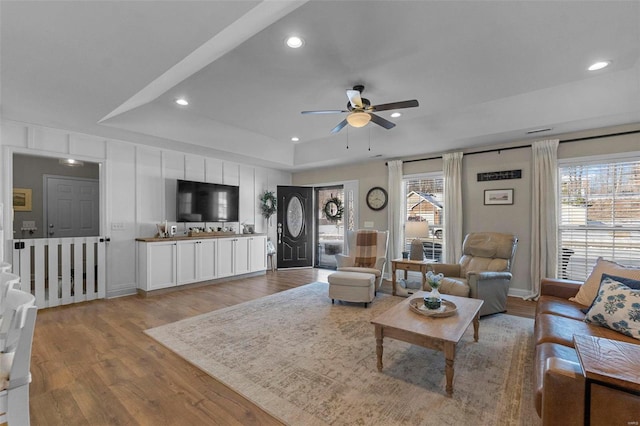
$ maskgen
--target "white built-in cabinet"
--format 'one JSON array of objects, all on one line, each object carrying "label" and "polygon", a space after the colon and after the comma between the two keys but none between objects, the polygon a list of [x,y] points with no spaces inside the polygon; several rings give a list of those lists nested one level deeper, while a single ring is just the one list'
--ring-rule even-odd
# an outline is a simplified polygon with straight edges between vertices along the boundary
[{"label": "white built-in cabinet", "polygon": [[218,239],[218,278],[230,276],[238,275],[266,270],[266,236],[259,235],[257,236],[244,237],[222,238]]},{"label": "white built-in cabinet", "polygon": [[239,236],[231,237],[192,239],[176,239],[161,241],[154,239],[138,239],[138,289],[145,291],[149,291],[176,286],[257,272],[266,271],[266,245],[267,237],[263,235]]},{"label": "white built-in cabinet", "polygon": [[138,284],[139,288],[149,291],[175,286],[177,285],[177,276],[176,272],[177,260],[177,241],[165,241],[167,242],[143,243],[138,243]]},{"label": "white built-in cabinet", "polygon": [[217,239],[215,239],[177,241],[177,285],[186,284],[201,281],[211,280],[216,278],[216,257]]}]

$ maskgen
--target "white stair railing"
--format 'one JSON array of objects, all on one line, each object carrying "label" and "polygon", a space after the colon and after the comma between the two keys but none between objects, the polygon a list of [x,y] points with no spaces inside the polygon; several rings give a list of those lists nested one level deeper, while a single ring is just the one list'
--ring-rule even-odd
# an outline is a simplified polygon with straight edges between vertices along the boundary
[{"label": "white stair railing", "polygon": [[36,304],[39,308],[58,306],[104,298],[106,293],[105,260],[105,243],[103,237],[74,237],[76,238],[22,239],[12,241],[13,255],[13,272],[21,277],[21,290],[35,294]]}]

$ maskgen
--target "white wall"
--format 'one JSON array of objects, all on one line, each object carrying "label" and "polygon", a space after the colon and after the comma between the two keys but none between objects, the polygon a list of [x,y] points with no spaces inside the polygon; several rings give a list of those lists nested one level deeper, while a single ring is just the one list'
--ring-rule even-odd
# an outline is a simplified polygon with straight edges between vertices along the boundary
[{"label": "white wall", "polygon": [[[156,224],[166,220],[175,220],[175,180],[182,179],[240,185],[240,221],[256,224],[256,232],[267,233],[272,239],[276,238],[275,225],[268,227],[265,219],[261,218],[259,196],[265,190],[275,191],[278,185],[291,185],[291,174],[287,172],[229,162],[220,159],[196,156],[175,151],[163,150],[121,141],[112,140],[55,129],[5,120],[0,131],[0,162],[3,166],[0,188],[0,204],[4,204],[2,215],[4,220],[0,229],[12,230],[11,200],[12,192],[12,153],[16,152],[33,155],[57,157],[71,156],[81,160],[101,163],[101,223],[102,235],[111,239],[107,247],[107,297],[134,293],[136,288],[136,262],[135,237],[152,237],[156,231]],[[5,261],[11,257],[10,241],[13,237],[10,232],[4,232],[2,243]],[[180,223],[179,232],[185,227]],[[233,225],[238,231],[238,224]]]}]

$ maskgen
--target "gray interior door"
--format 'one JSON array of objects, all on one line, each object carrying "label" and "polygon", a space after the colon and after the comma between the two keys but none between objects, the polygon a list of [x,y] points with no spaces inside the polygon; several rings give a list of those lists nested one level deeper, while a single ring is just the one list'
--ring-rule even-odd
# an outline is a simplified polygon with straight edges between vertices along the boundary
[{"label": "gray interior door", "polygon": [[277,260],[278,268],[301,267],[311,267],[313,259],[313,219],[312,204],[313,188],[307,187],[277,186],[277,193],[278,206],[277,211],[277,227],[278,237]]},{"label": "gray interior door", "polygon": [[99,226],[99,181],[93,179],[69,178],[46,176],[45,195],[47,237],[51,238],[55,237],[62,238],[67,237],[98,236],[100,231]]}]

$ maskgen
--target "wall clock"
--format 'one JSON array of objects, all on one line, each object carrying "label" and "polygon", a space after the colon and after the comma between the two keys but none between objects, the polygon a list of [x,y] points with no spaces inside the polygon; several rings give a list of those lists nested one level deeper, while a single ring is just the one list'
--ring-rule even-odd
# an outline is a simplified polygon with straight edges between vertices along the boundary
[{"label": "wall clock", "polygon": [[386,207],[388,200],[388,195],[385,189],[378,187],[372,187],[368,192],[366,198],[366,202],[369,208],[376,211],[382,210]]}]

